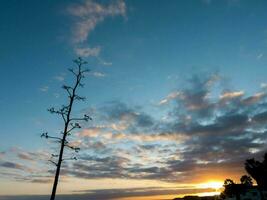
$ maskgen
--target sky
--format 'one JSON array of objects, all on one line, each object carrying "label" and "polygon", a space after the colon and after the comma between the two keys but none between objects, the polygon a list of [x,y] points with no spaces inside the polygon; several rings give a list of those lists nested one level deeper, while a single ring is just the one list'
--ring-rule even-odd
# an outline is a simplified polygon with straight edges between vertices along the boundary
[{"label": "sky", "polygon": [[[226,178],[230,178],[237,182],[245,172],[244,163],[247,158],[261,159],[266,149],[267,123],[267,25],[266,0],[182,0],[178,1],[148,0],[75,0],[30,0],[26,1],[12,0],[1,0],[0,5],[0,88],[1,92],[0,101],[0,200],[47,199],[51,191],[55,168],[49,161],[51,153],[57,152],[58,145],[39,136],[44,132],[57,136],[62,131],[63,121],[46,110],[52,106],[59,107],[67,102],[67,96],[61,85],[73,83],[73,77],[67,68],[75,67],[74,58],[81,57],[89,63],[85,66],[90,70],[83,81],[85,87],[79,89],[79,94],[86,97],[86,102],[78,102],[74,105],[73,116],[90,115],[93,120],[82,124],[82,129],[74,131],[70,139],[73,145],[79,146],[81,150],[77,155],[78,161],[67,161],[63,163],[58,191],[59,199],[106,199],[126,200],[135,199],[170,199],[188,194],[209,195],[218,193],[218,189]],[[65,153],[66,158],[73,156],[67,149]]]}]

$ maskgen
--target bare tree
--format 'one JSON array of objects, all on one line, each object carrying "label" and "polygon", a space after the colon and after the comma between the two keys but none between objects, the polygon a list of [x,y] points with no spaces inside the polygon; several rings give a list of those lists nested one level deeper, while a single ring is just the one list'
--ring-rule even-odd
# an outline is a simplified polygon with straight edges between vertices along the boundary
[{"label": "bare tree", "polygon": [[[53,107],[47,110],[52,114],[58,114],[62,119],[64,123],[63,131],[61,132],[62,136],[60,137],[50,136],[47,132],[42,134],[41,136],[47,139],[51,139],[61,144],[60,145],[59,154],[51,154],[51,158],[52,159],[48,160],[56,166],[56,170],[52,192],[50,200],[54,200],[56,195],[57,187],[60,175],[61,165],[64,160],[77,160],[76,157],[67,158],[63,159],[64,151],[65,147],[76,152],[79,152],[80,148],[71,145],[71,144],[67,139],[72,133],[75,129],[80,129],[81,127],[79,122],[93,120],[86,114],[82,117],[77,118],[72,116],[72,112],[73,106],[75,101],[84,101],[86,97],[82,97],[77,94],[77,89],[85,85],[81,82],[84,77],[84,74],[90,70],[83,69],[83,67],[87,62],[79,58],[73,61],[77,68],[68,70],[74,75],[75,79],[73,86],[63,85],[62,89],[63,88],[66,92],[68,96],[68,103],[62,106],[61,108],[57,109]],[[54,161],[55,158],[58,161]]]}]

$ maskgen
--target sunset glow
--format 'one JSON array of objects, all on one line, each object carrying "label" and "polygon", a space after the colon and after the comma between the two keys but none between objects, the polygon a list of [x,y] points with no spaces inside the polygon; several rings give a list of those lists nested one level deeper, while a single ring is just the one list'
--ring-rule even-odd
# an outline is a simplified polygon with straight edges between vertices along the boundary
[{"label": "sunset glow", "polygon": [[215,181],[211,181],[197,185],[201,188],[211,188],[217,190],[218,190],[223,187],[223,182]]},{"label": "sunset glow", "polygon": [[[109,0],[0,0],[0,92],[0,200],[61,200],[172,200],[177,197],[192,196],[215,196],[226,197],[228,186],[224,185],[224,180],[229,179],[247,189],[262,188],[260,184],[266,183],[258,179],[267,180],[254,168],[265,166],[264,156],[267,144],[267,0],[261,0]],[[249,161],[262,161],[262,165],[248,165]]]}]

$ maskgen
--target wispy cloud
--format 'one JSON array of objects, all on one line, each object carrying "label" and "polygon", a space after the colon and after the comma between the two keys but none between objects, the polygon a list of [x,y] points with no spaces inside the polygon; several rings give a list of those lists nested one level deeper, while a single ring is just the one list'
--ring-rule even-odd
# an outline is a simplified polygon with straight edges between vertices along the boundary
[{"label": "wispy cloud", "polygon": [[265,54],[261,53],[257,55],[257,59],[260,60],[264,55]]},{"label": "wispy cloud", "polygon": [[172,100],[178,97],[179,94],[180,96],[180,92],[176,91],[177,92],[173,92],[169,94],[166,98],[162,99],[159,103],[159,105],[163,105],[166,104]]},{"label": "wispy cloud", "polygon": [[107,75],[101,72],[93,72],[89,74],[91,74],[91,75],[99,78],[104,77]]},{"label": "wispy cloud", "polygon": [[227,91],[229,92],[224,92],[220,95],[220,99],[223,100],[231,99],[236,98],[242,97],[244,95],[244,91],[233,91],[235,92]]},{"label": "wispy cloud", "polygon": [[101,48],[100,47],[96,47],[92,48],[86,47],[88,48],[75,48],[75,51],[78,56],[85,57],[93,56],[94,57],[98,57],[101,50]]},{"label": "wispy cloud", "polygon": [[65,74],[62,73],[62,74],[55,76],[54,79],[61,82],[65,80]]},{"label": "wispy cloud", "polygon": [[68,8],[69,13],[74,17],[75,17],[75,24],[73,41],[76,43],[80,43],[84,42],[88,39],[90,32],[94,30],[97,24],[101,22],[106,18],[112,16],[120,15],[125,16],[126,12],[126,5],[124,1],[115,1],[115,2],[108,5],[103,5],[98,3],[91,0],[87,0],[80,4],[75,4],[69,7]]},{"label": "wispy cloud", "polygon": [[42,86],[42,87],[38,89],[42,92],[47,92],[49,90],[49,86]]},{"label": "wispy cloud", "polygon": [[109,4],[101,4],[92,0],[86,0],[79,4],[75,3],[67,8],[68,13],[73,17],[74,21],[73,36],[72,40],[75,46],[75,53],[80,56],[86,57],[91,56],[98,57],[101,50],[101,47],[86,47],[85,43],[89,38],[91,33],[99,23],[103,22],[106,18],[110,17],[121,16],[126,16],[126,5],[124,1],[120,0],[114,1]]},{"label": "wispy cloud", "polygon": [[99,57],[98,56],[98,60],[102,65],[107,66],[111,66],[112,64],[112,62],[108,62]]}]

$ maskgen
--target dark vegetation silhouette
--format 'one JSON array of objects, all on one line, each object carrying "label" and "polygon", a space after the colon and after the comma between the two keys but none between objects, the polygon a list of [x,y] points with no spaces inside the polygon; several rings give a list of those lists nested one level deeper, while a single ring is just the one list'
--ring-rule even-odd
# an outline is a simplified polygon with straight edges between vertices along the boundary
[{"label": "dark vegetation silhouette", "polygon": [[232,179],[226,179],[224,182],[223,188],[224,186],[224,190],[221,194],[222,199],[225,199],[227,197],[236,197],[237,200],[241,199],[240,198],[240,193],[238,189],[240,189],[236,187],[236,185]]},{"label": "dark vegetation silhouette", "polygon": [[250,176],[244,175],[240,178],[240,180],[241,184],[236,184],[233,180],[229,179],[226,179],[224,182],[224,186],[223,184],[224,190],[221,194],[222,199],[225,199],[225,197],[236,197],[237,200],[240,200],[240,195],[243,193],[245,193],[246,189],[252,187],[253,185],[252,178]]},{"label": "dark vegetation silhouette", "polygon": [[256,181],[259,188],[267,190],[267,153],[265,153],[264,158],[264,159],[262,162],[258,161],[253,158],[246,160],[245,164],[245,168],[248,174]]},{"label": "dark vegetation silhouette", "polygon": [[254,158],[248,159],[245,162],[245,168],[247,172],[250,176],[246,175],[243,175],[240,179],[241,184],[238,184],[234,183],[234,181],[230,179],[226,179],[224,182],[224,191],[220,194],[223,199],[227,197],[236,197],[237,200],[240,200],[240,195],[245,193],[249,188],[253,188],[253,183],[252,178],[257,182],[257,186],[261,199],[264,200],[265,198],[262,191],[267,190],[267,153],[265,153],[264,158],[262,162],[260,161],[255,160]]},{"label": "dark vegetation silhouette", "polygon": [[253,186],[253,182],[251,177],[247,175],[243,175],[240,179],[241,184],[247,186]]},{"label": "dark vegetation silhouette", "polygon": [[78,87],[83,87],[82,79],[86,76],[85,75],[89,70],[82,68],[87,62],[80,58],[73,61],[76,66],[74,69],[68,69],[74,77],[74,82],[72,86],[64,85],[61,87],[66,91],[68,100],[66,105],[62,105],[62,108],[57,109],[53,107],[47,110],[52,114],[56,114],[60,116],[64,122],[64,126],[60,137],[50,136],[47,132],[42,134],[41,137],[48,139],[52,139],[60,144],[60,148],[58,154],[51,154],[51,158],[49,161],[55,165],[56,169],[53,186],[51,195],[50,200],[54,200],[56,196],[57,187],[59,179],[61,167],[62,162],[66,160],[77,160],[76,157],[67,158],[63,158],[64,152],[65,147],[77,153],[79,152],[80,148],[72,145],[67,139],[73,132],[74,130],[82,128],[79,122],[93,120],[86,114],[82,117],[77,118],[72,116],[72,112],[75,101],[84,101],[86,97],[82,97],[77,94]]}]

